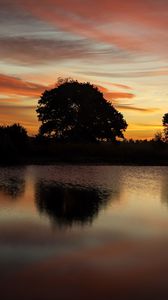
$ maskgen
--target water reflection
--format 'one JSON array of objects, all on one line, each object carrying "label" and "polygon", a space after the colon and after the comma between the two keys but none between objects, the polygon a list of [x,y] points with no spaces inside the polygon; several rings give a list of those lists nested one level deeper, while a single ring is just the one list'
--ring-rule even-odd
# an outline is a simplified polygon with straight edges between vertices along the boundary
[{"label": "water reflection", "polygon": [[100,209],[105,207],[110,197],[110,191],[103,189],[87,187],[76,186],[68,185],[63,185],[56,183],[52,182],[48,183],[42,181],[38,181],[36,185],[36,191],[35,195],[37,207],[40,213],[48,215],[52,223],[56,224],[60,226],[71,226],[74,224],[78,224],[82,225],[92,223],[93,219],[97,216]]},{"label": "water reflection", "polygon": [[[10,170],[9,173],[7,170],[3,170],[3,172],[1,172],[0,181],[0,192],[5,195],[8,196],[9,199],[16,199],[20,197],[24,194],[25,188],[25,182],[24,173],[24,169],[19,169],[17,173],[15,169],[14,170]],[[13,171],[15,172],[12,172]]]},{"label": "water reflection", "polygon": [[161,202],[168,207],[168,172],[166,169],[162,176],[161,187]]},{"label": "water reflection", "polygon": [[[129,300],[140,299],[157,300],[168,299],[167,275],[168,271],[168,217],[167,208],[162,205],[161,200],[168,204],[168,190],[167,186],[168,172],[168,167],[131,167],[125,166],[121,167],[107,166],[29,166],[24,169],[0,168],[0,275],[1,279],[0,283],[1,299],[9,300],[13,299],[22,300],[45,299],[52,300],[56,298],[64,300],[77,299],[83,300],[89,298],[99,300],[106,299]],[[25,191],[18,201],[10,201],[12,196],[6,196],[5,188],[8,195],[19,195],[24,188],[24,177],[26,181]],[[53,231],[48,221],[49,219],[55,226]],[[39,213],[45,216],[39,219]],[[86,224],[86,230],[82,226]],[[92,222],[92,226],[87,226]],[[63,229],[58,226],[64,226]]]}]

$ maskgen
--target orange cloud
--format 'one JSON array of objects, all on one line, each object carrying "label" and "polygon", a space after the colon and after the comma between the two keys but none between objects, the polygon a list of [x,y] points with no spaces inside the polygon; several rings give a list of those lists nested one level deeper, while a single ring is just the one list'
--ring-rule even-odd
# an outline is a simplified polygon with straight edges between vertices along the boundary
[{"label": "orange cloud", "polygon": [[123,99],[123,98],[130,99],[135,97],[135,95],[131,93],[122,92],[114,91],[115,92],[110,91],[106,88],[100,85],[96,85],[98,88],[103,94],[105,98],[106,99],[108,100]]},{"label": "orange cloud", "polygon": [[44,86],[38,84],[25,81],[19,78],[6,75],[2,74],[0,74],[0,90],[2,94],[12,95],[31,96],[39,96],[45,88]]},{"label": "orange cloud", "polygon": [[131,93],[119,92],[115,91],[117,92],[110,92],[104,93],[105,98],[110,99],[108,100],[117,99],[121,99],[125,98],[127,99],[131,99],[135,97],[135,95]]}]

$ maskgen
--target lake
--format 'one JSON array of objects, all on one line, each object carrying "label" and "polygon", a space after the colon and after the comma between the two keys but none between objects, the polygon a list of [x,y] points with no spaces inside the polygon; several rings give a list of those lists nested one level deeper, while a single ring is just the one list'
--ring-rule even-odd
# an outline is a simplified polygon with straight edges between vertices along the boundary
[{"label": "lake", "polygon": [[168,300],[168,167],[128,166],[92,166],[62,165],[60,166],[44,166],[0,167],[0,295],[2,300],[56,300],[72,299],[123,300],[151,299]]}]

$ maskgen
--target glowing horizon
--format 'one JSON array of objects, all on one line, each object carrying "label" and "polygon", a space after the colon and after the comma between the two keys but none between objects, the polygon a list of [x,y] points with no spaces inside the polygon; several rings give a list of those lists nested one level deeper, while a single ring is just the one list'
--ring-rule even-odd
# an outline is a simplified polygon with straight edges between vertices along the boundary
[{"label": "glowing horizon", "polygon": [[167,32],[168,22],[168,2],[164,0],[157,1],[145,0],[140,1],[136,0],[120,1],[108,0],[103,1],[97,0],[84,1],[74,0],[43,0],[39,1],[27,0],[0,0],[1,7],[0,16],[1,20],[0,43],[0,64],[1,68],[0,81],[0,125],[11,124],[15,122],[19,123],[25,127],[30,135],[37,134],[40,124],[37,120],[35,109],[41,94],[45,89],[53,86],[56,82],[58,77],[71,77],[80,81],[87,81],[97,86],[103,93],[105,98],[110,101],[124,116],[129,126],[124,137],[131,138],[149,139],[153,137],[156,132],[162,129],[162,117],[168,110],[166,103],[168,92],[167,84],[168,76],[167,52],[168,46]]}]

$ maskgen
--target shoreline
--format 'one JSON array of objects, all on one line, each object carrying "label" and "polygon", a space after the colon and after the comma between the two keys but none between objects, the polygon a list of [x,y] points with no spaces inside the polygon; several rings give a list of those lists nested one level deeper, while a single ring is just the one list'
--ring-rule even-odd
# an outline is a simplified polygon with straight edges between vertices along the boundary
[{"label": "shoreline", "polygon": [[24,166],[37,165],[37,166],[56,165],[60,166],[61,165],[67,166],[71,165],[88,166],[168,166],[168,161],[164,161],[160,160],[156,161],[112,161],[84,160],[57,160],[46,158],[48,159],[42,159],[36,158],[30,159],[25,158],[27,159],[20,159],[15,161],[1,162],[0,163],[0,167]]}]

